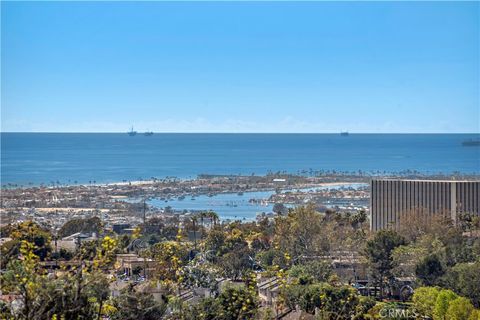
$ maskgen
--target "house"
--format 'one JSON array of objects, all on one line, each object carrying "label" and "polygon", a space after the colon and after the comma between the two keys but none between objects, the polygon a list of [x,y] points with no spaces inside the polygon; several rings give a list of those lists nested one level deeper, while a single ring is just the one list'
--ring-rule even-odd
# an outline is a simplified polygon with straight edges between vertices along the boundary
[{"label": "house", "polygon": [[262,306],[266,306],[270,307],[275,305],[279,294],[280,284],[278,277],[271,277],[258,282],[257,286],[258,288],[258,292],[260,300]]},{"label": "house", "polygon": [[119,234],[130,233],[127,231],[126,233],[125,229],[129,229],[131,226],[130,224],[126,223],[121,223],[119,224],[113,224],[112,227],[113,232]]},{"label": "house", "polygon": [[152,259],[140,257],[136,254],[131,253],[127,254],[116,254],[116,261],[115,265],[118,270],[127,276],[132,276],[136,270],[141,270],[142,274],[146,271],[146,276],[147,278],[152,276],[155,270],[155,263]]},{"label": "house", "polygon": [[64,249],[70,251],[74,251],[79,247],[82,242],[89,241],[94,241],[98,239],[96,233],[92,232],[94,233],[89,234],[78,232],[58,240],[52,240],[51,243],[52,247],[54,247],[56,252],[57,250]]}]

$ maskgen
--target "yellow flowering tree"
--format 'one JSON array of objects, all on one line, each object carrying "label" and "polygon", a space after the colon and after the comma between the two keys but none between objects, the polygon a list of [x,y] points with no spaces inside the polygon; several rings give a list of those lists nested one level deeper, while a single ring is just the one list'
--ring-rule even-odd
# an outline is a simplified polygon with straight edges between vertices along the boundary
[{"label": "yellow flowering tree", "polygon": [[116,247],[116,240],[106,237],[102,241],[91,264],[85,261],[79,261],[78,265],[65,268],[60,272],[47,275],[41,264],[38,256],[34,253],[37,248],[35,244],[27,240],[21,240],[18,258],[9,262],[6,272],[1,275],[1,289],[4,294],[10,294],[18,298],[20,304],[2,311],[1,318],[26,319],[30,320],[51,319],[99,319],[104,315],[112,312],[112,306],[108,303],[109,293],[109,282],[103,271],[113,262],[113,253]]},{"label": "yellow flowering tree", "polygon": [[38,292],[42,285],[42,275],[37,273],[37,266],[39,259],[39,257],[33,253],[36,245],[26,240],[21,241],[19,260],[13,260],[8,264],[6,273],[1,277],[1,284],[2,292],[7,292],[19,296],[21,300],[23,307],[15,312],[15,317],[21,319],[30,319],[35,312],[36,304],[36,299],[38,295]]},{"label": "yellow flowering tree", "polygon": [[151,253],[152,257],[156,262],[156,274],[159,280],[169,284],[175,284],[182,281],[181,274],[181,268],[185,266],[188,261],[188,247],[184,244],[173,241],[167,241],[158,243],[151,247]]},{"label": "yellow flowering tree", "polygon": [[100,269],[104,269],[112,265],[114,261],[116,247],[117,249],[118,242],[117,240],[106,235],[102,240],[99,249],[97,249],[96,255],[93,261],[94,268]]},{"label": "yellow flowering tree", "polygon": [[237,287],[228,287],[219,295],[219,302],[222,307],[222,313],[219,318],[222,319],[254,319],[258,311],[258,302],[256,296],[252,291],[247,288]]}]

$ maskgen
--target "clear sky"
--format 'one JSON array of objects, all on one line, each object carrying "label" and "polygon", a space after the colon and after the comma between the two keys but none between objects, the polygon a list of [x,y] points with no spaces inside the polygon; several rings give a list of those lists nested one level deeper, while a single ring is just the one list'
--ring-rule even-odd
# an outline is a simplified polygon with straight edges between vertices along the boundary
[{"label": "clear sky", "polygon": [[344,130],[357,132],[480,132],[480,42],[480,2],[364,2],[360,3],[342,2],[209,2],[144,2],[140,3],[118,2],[1,2],[2,131],[126,132],[132,125],[140,131],[149,129],[158,132],[337,132]]}]

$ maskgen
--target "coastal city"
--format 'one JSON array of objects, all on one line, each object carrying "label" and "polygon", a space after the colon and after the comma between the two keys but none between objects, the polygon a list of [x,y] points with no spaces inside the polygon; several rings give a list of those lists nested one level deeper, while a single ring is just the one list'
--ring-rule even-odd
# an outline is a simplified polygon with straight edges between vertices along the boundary
[{"label": "coastal city", "polygon": [[[329,207],[345,211],[349,210],[353,211],[366,210],[368,203],[367,177],[354,175],[348,176],[332,175],[319,178],[277,174],[266,176],[203,176],[193,180],[168,179],[99,185],[56,186],[4,189],[2,196],[2,222],[7,223],[22,220],[33,220],[53,229],[58,228],[70,219],[97,216],[102,217],[103,222],[111,226],[118,224],[128,224],[134,226],[142,222],[144,212],[147,217],[177,216],[181,218],[196,213],[221,208],[218,212],[224,221],[247,220],[251,221],[266,216],[272,217],[274,204],[282,207],[282,213],[286,212],[287,208],[312,202],[324,211]],[[223,210],[236,212],[249,209],[243,217],[225,218]],[[219,196],[223,196],[221,201],[216,200]],[[201,207],[196,210],[199,202]],[[207,200],[202,202],[201,197]]]},{"label": "coastal city", "polygon": [[[480,233],[480,179],[477,175],[427,176],[413,173],[377,177],[365,174],[325,173],[319,176],[305,176],[277,173],[263,176],[200,175],[197,179],[189,180],[171,178],[104,184],[11,186],[2,188],[1,231],[2,268],[6,268],[17,250],[27,250],[22,239],[33,237],[36,244],[32,253],[40,258],[38,271],[56,279],[73,276],[79,266],[90,266],[92,274],[100,271],[109,285],[101,290],[113,311],[99,311],[104,319],[129,318],[126,310],[118,311],[117,307],[132,308],[122,305],[125,294],[135,294],[135,303],[148,303],[154,311],[153,316],[145,315],[143,319],[217,319],[217,309],[198,318],[194,314],[201,311],[207,301],[221,297],[241,306],[223,319],[253,318],[259,316],[270,319],[312,319],[319,313],[314,301],[311,307],[300,300],[303,294],[294,290],[310,288],[304,282],[326,281],[331,287],[313,287],[307,290],[337,290],[352,299],[350,309],[340,310],[341,318],[378,312],[367,309],[378,307],[378,297],[393,302],[383,306],[382,312],[396,312],[401,303],[415,297],[416,282],[430,284],[430,257],[426,251],[424,271],[418,272],[417,256],[409,257],[408,263],[399,263],[394,259],[405,259],[406,241],[422,247],[417,241],[438,237],[444,250],[471,250],[469,261],[476,260]],[[391,270],[388,284],[369,274],[376,252],[364,253],[362,248],[392,235],[379,233],[370,241],[371,232],[391,228],[405,234],[405,238],[397,239],[399,248],[391,258],[397,265]],[[2,302],[17,316],[23,306],[20,295],[1,295]],[[446,229],[458,230],[462,248],[453,246],[451,235],[441,240]],[[476,301],[479,289],[457,287]],[[224,211],[242,212],[244,216],[225,216]],[[388,208],[403,202],[396,207],[397,217],[392,217]],[[469,262],[468,272],[474,272],[479,265]],[[335,305],[324,309],[333,312],[344,305]],[[94,267],[101,259],[105,266],[96,271]],[[98,243],[104,250],[90,252]],[[449,216],[455,216],[455,226],[450,221]],[[409,230],[411,222],[415,224],[416,230]],[[455,185],[455,199],[450,196]],[[308,239],[299,238],[306,232]],[[31,313],[28,319],[37,319]],[[214,199],[224,196],[220,202]],[[209,201],[199,201],[203,197]]]},{"label": "coastal city", "polygon": [[[313,177],[278,173],[265,176],[244,176],[200,175],[197,179],[187,180],[171,178],[103,184],[45,185],[25,187],[3,185],[1,202],[2,225],[22,221],[31,220],[50,229],[57,230],[70,219],[99,217],[106,226],[112,228],[116,225],[127,225],[132,228],[143,222],[143,218],[166,218],[177,217],[182,219],[207,211],[216,211],[223,222],[244,221],[258,221],[266,217],[273,218],[277,214],[286,214],[289,208],[313,203],[319,212],[330,211],[355,213],[361,211],[370,213],[370,181],[373,177],[367,174],[349,173],[339,173],[335,174],[326,172]],[[455,180],[469,179],[475,181],[476,175],[445,176],[440,174],[426,178],[440,180],[445,179]],[[400,178],[421,179],[426,177],[417,173],[404,173],[388,176],[392,178]],[[228,215],[230,211],[239,215]]]},{"label": "coastal city", "polygon": [[480,1],[37,1],[0,1],[1,54],[0,127],[0,320],[480,320]]}]

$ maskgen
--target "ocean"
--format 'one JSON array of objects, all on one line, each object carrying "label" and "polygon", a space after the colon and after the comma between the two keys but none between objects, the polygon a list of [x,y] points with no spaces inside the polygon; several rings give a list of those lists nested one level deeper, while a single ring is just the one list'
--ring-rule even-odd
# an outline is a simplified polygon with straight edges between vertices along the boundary
[{"label": "ocean", "polygon": [[372,172],[380,174],[413,170],[423,173],[451,173],[455,172],[480,174],[480,147],[463,147],[461,141],[478,138],[478,134],[351,134],[345,137],[338,134],[157,134],[151,136],[136,135],[132,137],[124,133],[1,133],[1,185],[33,185],[57,183],[67,184],[82,183],[104,183],[168,177],[194,178],[199,174],[252,174],[261,175],[270,172],[306,173],[323,170]]}]

